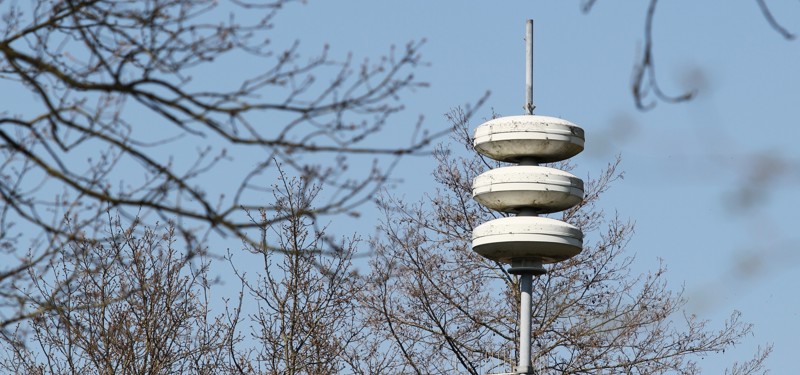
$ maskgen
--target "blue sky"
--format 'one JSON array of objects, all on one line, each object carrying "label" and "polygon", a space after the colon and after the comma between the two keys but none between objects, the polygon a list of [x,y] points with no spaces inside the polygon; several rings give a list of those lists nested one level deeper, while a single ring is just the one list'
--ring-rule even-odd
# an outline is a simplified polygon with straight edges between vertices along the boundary
[{"label": "blue sky", "polygon": [[[416,73],[432,86],[405,97],[406,112],[394,119],[399,130],[422,114],[431,130],[446,126],[443,114],[453,107],[474,101],[488,90],[492,95],[477,116],[486,119],[493,110],[502,115],[521,115],[524,98],[524,20],[535,19],[535,61],[534,94],[537,114],[564,117],[587,130],[586,151],[574,159],[578,164],[576,175],[595,173],[617,154],[622,154],[625,177],[602,201],[606,210],[636,220],[636,233],[628,248],[637,255],[636,272],[655,268],[661,258],[668,268],[668,279],[673,289],[686,288],[687,312],[711,320],[718,328],[734,309],[743,312],[743,319],[754,324],[754,335],[728,353],[705,358],[701,363],[705,373],[720,373],[730,362],[748,357],[760,344],[775,343],[775,349],[768,364],[775,374],[790,373],[795,366],[796,337],[800,330],[800,291],[797,219],[800,201],[795,193],[800,185],[800,152],[795,144],[800,134],[800,105],[799,42],[785,40],[764,20],[755,1],[664,1],[659,4],[654,23],[655,56],[659,81],[665,92],[678,94],[688,89],[698,89],[697,98],[686,104],[659,103],[651,112],[637,112],[630,91],[632,68],[642,48],[646,2],[616,2],[600,0],[589,14],[580,13],[580,1],[500,1],[399,1],[315,1],[289,7],[276,18],[276,44],[300,40],[302,50],[313,52],[329,42],[333,54],[352,52],[356,59],[385,53],[389,45],[425,38],[424,60],[431,64]],[[398,173],[405,181],[396,191],[413,200],[433,185],[423,161],[413,160],[401,165]],[[771,1],[774,16],[792,32],[800,33],[800,2]]]},{"label": "blue sky", "polygon": [[[414,72],[431,86],[401,97],[406,110],[393,118],[388,133],[377,142],[406,141],[408,129],[423,115],[428,130],[446,129],[445,113],[455,106],[471,103],[488,91],[492,94],[478,113],[473,128],[494,112],[503,115],[521,115],[524,98],[524,20],[535,19],[535,50],[534,95],[536,114],[561,117],[580,125],[586,132],[586,151],[575,158],[577,175],[595,174],[620,153],[625,176],[601,201],[605,210],[636,221],[636,233],[628,248],[637,257],[635,273],[655,269],[663,259],[672,289],[685,288],[688,313],[710,320],[718,328],[734,309],[742,312],[742,319],[754,324],[754,335],[730,352],[702,360],[703,373],[716,374],[737,359],[747,359],[759,345],[776,344],[768,365],[776,374],[793,373],[800,325],[800,232],[797,228],[800,205],[800,148],[796,146],[800,133],[800,41],[786,41],[763,18],[755,0],[727,1],[672,0],[659,2],[653,34],[659,84],[669,94],[698,89],[696,99],[684,104],[659,103],[651,112],[636,111],[630,88],[633,66],[642,50],[646,2],[599,0],[589,14],[580,13],[581,1],[422,1],[312,0],[302,4],[291,4],[278,14],[271,37],[276,50],[300,40],[300,52],[311,57],[329,43],[331,56],[344,57],[351,52],[355,61],[386,54],[390,46],[425,39],[422,55],[428,65]],[[433,188],[431,159],[412,158],[399,165],[396,176],[404,180],[393,191],[414,201]],[[787,0],[768,1],[775,16],[791,32],[800,34],[800,2]],[[254,61],[226,61],[212,69],[226,69],[224,77],[196,77],[200,81],[219,86],[236,81],[230,77],[259,68]],[[26,97],[6,98],[9,109]],[[176,157],[192,157],[191,151]]]}]

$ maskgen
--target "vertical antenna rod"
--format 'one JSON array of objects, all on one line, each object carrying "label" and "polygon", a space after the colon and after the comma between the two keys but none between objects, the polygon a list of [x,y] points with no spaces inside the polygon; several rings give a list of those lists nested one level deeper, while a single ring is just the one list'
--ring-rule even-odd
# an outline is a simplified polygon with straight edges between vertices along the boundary
[{"label": "vertical antenna rod", "polygon": [[533,103],[533,20],[529,19],[526,23],[526,39],[525,37],[526,45],[526,102],[524,107],[527,115],[532,115],[535,107]]}]

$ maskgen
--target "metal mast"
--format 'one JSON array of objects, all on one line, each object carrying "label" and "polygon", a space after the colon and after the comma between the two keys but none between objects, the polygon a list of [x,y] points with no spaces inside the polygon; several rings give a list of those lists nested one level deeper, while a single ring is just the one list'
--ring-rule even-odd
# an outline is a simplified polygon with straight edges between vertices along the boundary
[{"label": "metal mast", "polygon": [[476,127],[473,143],[477,152],[496,160],[518,164],[489,170],[473,179],[473,198],[479,203],[493,210],[518,214],[514,217],[504,217],[481,224],[473,230],[473,250],[486,258],[511,265],[509,273],[518,275],[520,291],[519,342],[519,363],[511,374],[534,374],[531,358],[531,310],[533,277],[547,273],[542,264],[566,260],[581,252],[583,235],[580,229],[564,222],[537,215],[558,212],[577,205],[583,198],[583,181],[570,173],[538,165],[567,159],[581,152],[584,147],[584,130],[564,119],[534,115],[533,92],[533,19],[526,22],[526,90],[525,115],[496,118]]},{"label": "metal mast", "polygon": [[[515,372],[526,374],[532,374],[533,370],[531,362],[531,315],[533,272],[523,272],[519,274],[520,293],[519,342],[519,362]],[[532,115],[535,108],[533,101],[533,20],[529,19],[526,23],[526,36],[525,40],[526,48],[526,93],[525,111],[527,115]],[[539,164],[532,160],[524,164],[537,165]],[[519,215],[524,215],[522,211]]]}]

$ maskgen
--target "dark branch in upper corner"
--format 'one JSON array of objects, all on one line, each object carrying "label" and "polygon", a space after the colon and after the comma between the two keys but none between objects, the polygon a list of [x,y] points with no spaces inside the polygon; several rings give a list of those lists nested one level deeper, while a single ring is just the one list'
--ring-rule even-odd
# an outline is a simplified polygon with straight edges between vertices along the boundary
[{"label": "dark branch in upper corner", "polygon": [[[633,71],[632,93],[637,109],[645,111],[654,108],[658,100],[672,103],[676,103],[691,100],[696,93],[695,89],[679,95],[668,95],[659,87],[656,75],[654,59],[652,34],[655,11],[658,0],[650,0],[645,21],[645,41],[644,50],[640,59],[636,64]],[[780,24],[775,18],[764,0],[756,0],[763,16],[774,30],[787,40],[793,40],[797,37]],[[580,7],[582,12],[589,13],[598,0],[582,0]],[[656,97],[652,100],[646,100],[651,95]]]},{"label": "dark branch in upper corner", "polygon": [[694,90],[675,96],[664,93],[658,84],[656,76],[654,59],[653,54],[653,43],[652,38],[653,20],[658,0],[651,0],[647,11],[645,23],[645,42],[644,51],[641,59],[634,68],[632,91],[636,106],[640,110],[646,111],[655,107],[657,101],[651,101],[645,104],[645,100],[650,94],[655,95],[656,99],[672,103],[687,101],[693,98],[696,93]]},{"label": "dark branch in upper corner", "polygon": [[776,30],[782,37],[788,40],[793,40],[797,36],[790,32],[785,28],[779,24],[772,14],[769,8],[766,4],[764,0],[756,0],[762,13],[764,17],[772,28]]}]

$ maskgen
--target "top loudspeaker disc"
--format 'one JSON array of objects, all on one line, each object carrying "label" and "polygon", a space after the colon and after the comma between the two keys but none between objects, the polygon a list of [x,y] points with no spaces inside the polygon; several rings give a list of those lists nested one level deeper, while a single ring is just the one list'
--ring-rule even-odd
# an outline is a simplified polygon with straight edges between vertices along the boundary
[{"label": "top loudspeaker disc", "polygon": [[533,160],[540,163],[553,162],[564,160],[576,155],[584,149],[585,138],[583,129],[568,121],[553,117],[533,115],[522,115],[497,118],[489,121],[477,127],[475,131],[473,143],[476,151],[486,156],[499,161],[518,163],[523,160]]}]

